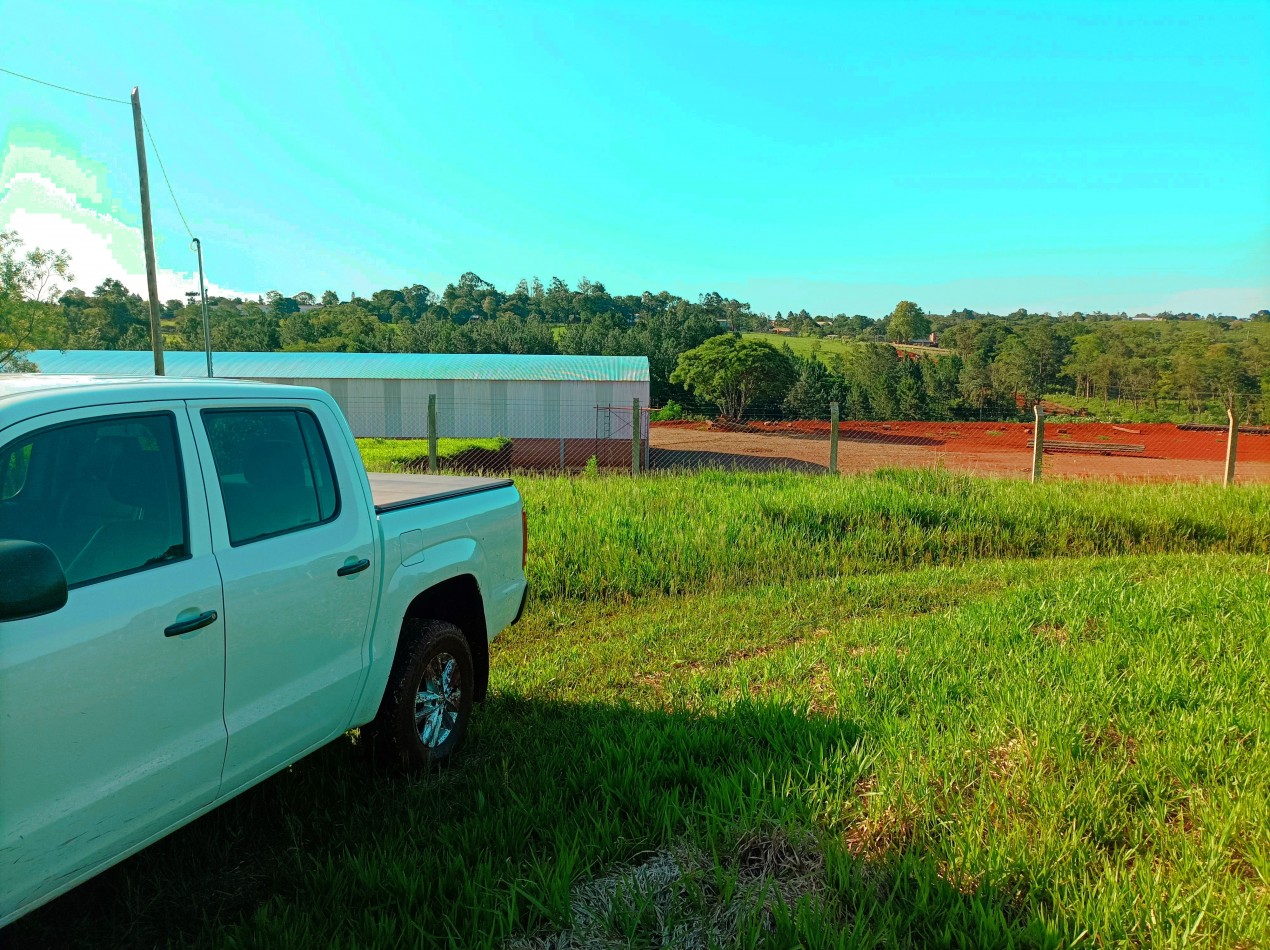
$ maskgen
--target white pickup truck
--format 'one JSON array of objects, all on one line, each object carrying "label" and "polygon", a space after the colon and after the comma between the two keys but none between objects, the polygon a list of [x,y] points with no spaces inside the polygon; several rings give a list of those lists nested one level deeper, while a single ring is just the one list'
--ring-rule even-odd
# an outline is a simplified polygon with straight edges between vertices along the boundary
[{"label": "white pickup truck", "polygon": [[511,480],[368,474],[335,401],[319,389],[218,380],[0,375],[0,927],[128,856],[356,726],[372,755],[393,768],[416,769],[450,759],[462,744],[473,705],[486,692],[490,639],[518,619],[525,603],[525,523],[520,497]]}]

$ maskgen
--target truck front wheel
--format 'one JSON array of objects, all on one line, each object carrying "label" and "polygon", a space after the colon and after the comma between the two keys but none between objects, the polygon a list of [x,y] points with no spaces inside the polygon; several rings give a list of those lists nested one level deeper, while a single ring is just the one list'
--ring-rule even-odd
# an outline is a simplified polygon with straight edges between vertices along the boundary
[{"label": "truck front wheel", "polygon": [[452,623],[434,620],[406,621],[381,705],[375,719],[362,730],[374,757],[384,765],[404,771],[415,771],[448,763],[462,746],[473,708],[474,668],[470,648],[462,631]]}]

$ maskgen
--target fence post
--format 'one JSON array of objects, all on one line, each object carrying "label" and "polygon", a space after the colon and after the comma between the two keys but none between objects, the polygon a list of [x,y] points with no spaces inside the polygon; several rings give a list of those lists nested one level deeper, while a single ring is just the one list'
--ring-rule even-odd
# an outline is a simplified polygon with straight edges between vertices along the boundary
[{"label": "fence post", "polygon": [[632,475],[638,475],[640,470],[640,424],[639,420],[640,408],[640,400],[635,396],[632,405],[632,462],[631,467]]},{"label": "fence post", "polygon": [[1034,406],[1034,415],[1035,419],[1031,482],[1035,483],[1041,480],[1044,438],[1044,411],[1039,400]]},{"label": "fence post", "polygon": [[559,440],[559,467],[561,472],[565,472],[565,463],[566,445],[564,436],[562,435]]},{"label": "fence post", "polygon": [[428,398],[428,417],[427,421],[428,441],[428,470],[431,475],[437,473],[438,467],[437,433],[436,394],[430,394]]},{"label": "fence post", "polygon": [[1225,467],[1223,485],[1229,487],[1234,484],[1238,433],[1238,426],[1235,413],[1233,408],[1228,408],[1228,435]]},{"label": "fence post", "polygon": [[830,403],[830,431],[829,454],[829,474],[838,474],[839,421],[839,404],[835,401]]}]

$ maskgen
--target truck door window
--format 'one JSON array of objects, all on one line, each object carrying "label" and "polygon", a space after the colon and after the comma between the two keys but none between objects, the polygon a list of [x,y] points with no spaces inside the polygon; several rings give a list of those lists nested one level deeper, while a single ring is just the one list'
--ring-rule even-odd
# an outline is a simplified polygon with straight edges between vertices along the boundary
[{"label": "truck door window", "polygon": [[0,448],[0,538],[29,540],[48,545],[58,557],[71,588],[189,557],[185,488],[174,420],[169,412],[149,415],[115,416],[46,428],[22,437]]},{"label": "truck door window", "polygon": [[328,522],[339,514],[339,496],[329,452],[316,419],[309,411],[296,409],[228,410],[205,410],[201,413],[210,446],[225,509],[230,543],[235,546]]}]

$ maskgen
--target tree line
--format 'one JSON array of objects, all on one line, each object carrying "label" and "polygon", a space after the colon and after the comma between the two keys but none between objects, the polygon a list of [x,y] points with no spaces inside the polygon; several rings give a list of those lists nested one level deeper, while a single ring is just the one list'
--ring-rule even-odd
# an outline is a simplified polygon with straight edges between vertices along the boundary
[{"label": "tree line", "polygon": [[[1192,414],[1215,402],[1257,407],[1270,397],[1270,311],[1261,310],[1249,320],[1190,314],[1125,315],[1100,313],[927,313],[913,301],[902,301],[886,316],[758,313],[747,303],[710,292],[692,300],[667,292],[614,296],[599,281],[524,280],[505,292],[470,271],[438,292],[422,284],[341,298],[336,292],[270,292],[255,300],[209,298],[212,344],[216,350],[631,355],[649,358],[653,405],[675,402],[689,412],[823,418],[831,401],[839,402],[844,419],[1015,419],[1033,400],[1058,393],[1142,407],[1173,399]],[[0,231],[0,369],[27,369],[23,354],[33,349],[149,349],[149,305],[117,280],[106,279],[90,293],[64,285],[74,280],[67,255],[42,249],[24,250],[17,234]],[[164,346],[174,350],[203,349],[202,312],[195,293],[162,304]],[[778,336],[739,336],[776,331],[821,342],[821,351],[797,357]],[[719,384],[720,366],[755,382]],[[913,341],[927,343],[925,349],[892,346]]]}]

